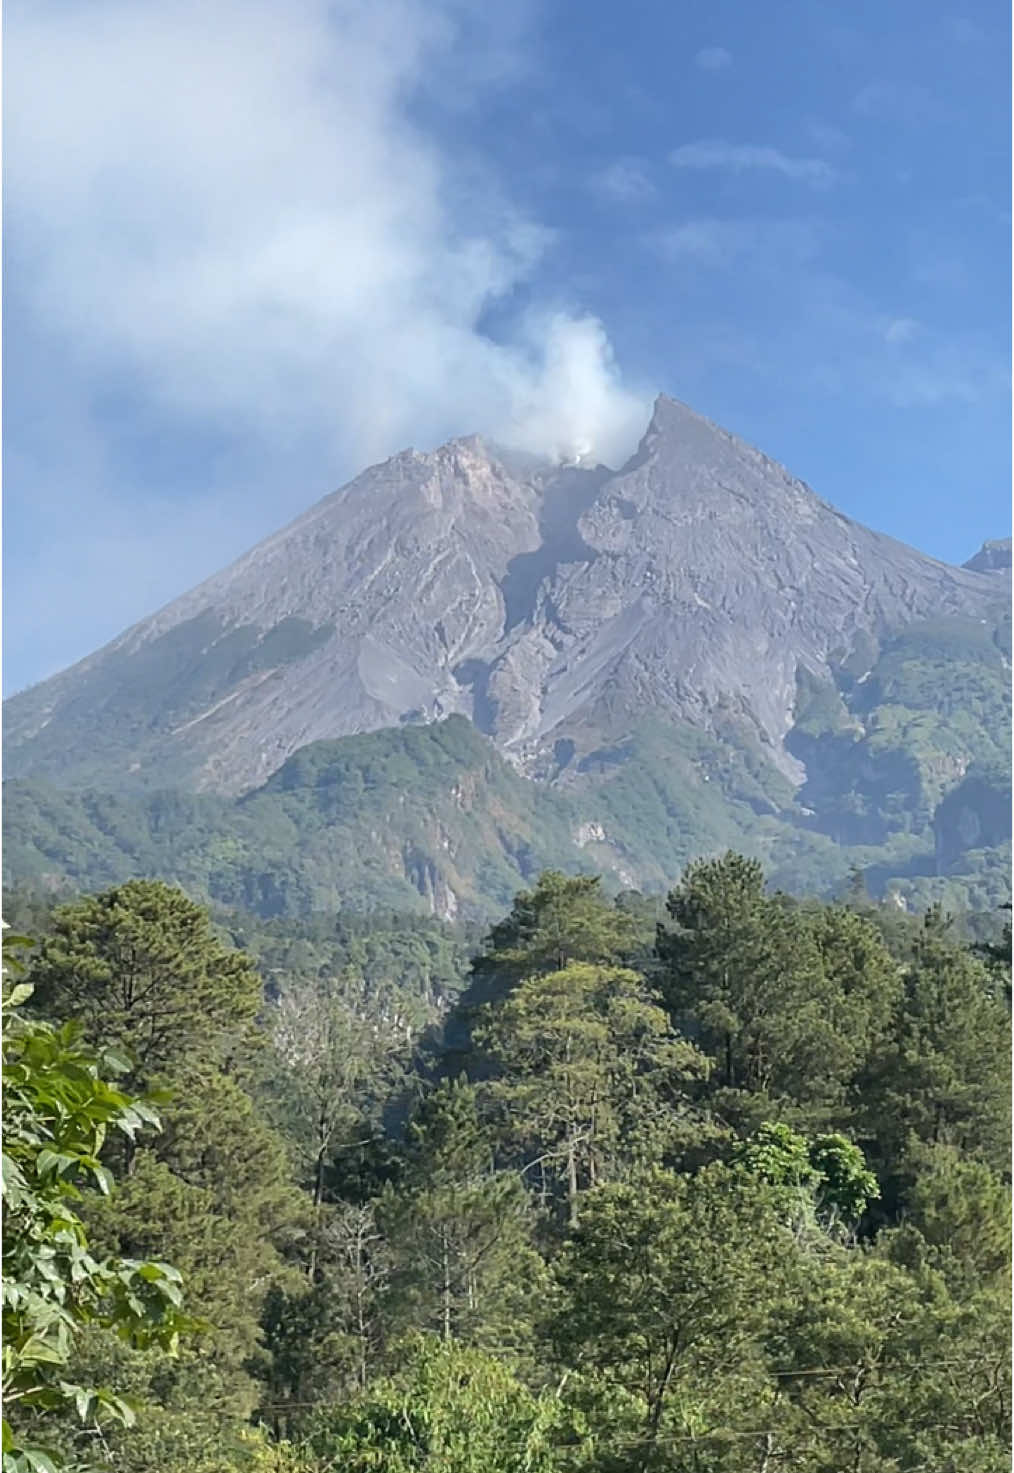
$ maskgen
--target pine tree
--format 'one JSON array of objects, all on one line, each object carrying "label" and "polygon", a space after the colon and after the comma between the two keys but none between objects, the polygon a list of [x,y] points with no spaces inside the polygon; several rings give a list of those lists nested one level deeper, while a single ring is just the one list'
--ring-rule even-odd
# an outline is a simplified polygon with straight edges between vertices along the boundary
[{"label": "pine tree", "polygon": [[[275,1006],[271,1021],[275,1060],[274,1077],[270,1088],[275,1114],[293,1145],[300,1171],[310,1187],[319,1237],[329,1166],[339,1148],[356,1148],[372,1140],[385,1103],[403,1074],[404,1036],[396,995],[370,996],[362,978],[349,969],[338,978],[320,977],[312,985],[285,993]],[[318,1248],[312,1243],[306,1266],[311,1277],[316,1273]]]},{"label": "pine tree", "polygon": [[475,973],[513,971],[518,978],[545,971],[559,971],[574,961],[601,963],[614,962],[624,955],[634,936],[634,921],[628,909],[614,906],[601,894],[601,876],[569,876],[553,871],[544,871],[532,891],[518,893],[508,916],[492,928],[485,947],[475,963]]},{"label": "pine tree", "polygon": [[789,1104],[799,1119],[813,1125],[848,1114],[844,1103],[848,1086],[889,1004],[894,968],[864,919],[838,909],[813,915],[780,896],[766,896],[761,865],[731,852],[720,859],[690,865],[666,906],[675,925],[659,928],[660,986],[676,1022],[715,1059],[708,1096],[730,1119],[755,1124],[778,1101]]},{"label": "pine tree", "polygon": [[600,876],[567,876],[554,871],[542,872],[534,889],[517,893],[510,913],[492,928],[472,963],[469,984],[443,1025],[443,1070],[449,1077],[466,1070],[473,1078],[482,1067],[473,1050],[472,1031],[483,1007],[505,999],[524,978],[562,969],[573,961],[604,965],[624,963],[630,954],[643,950],[643,929],[628,907],[612,905],[602,894]]},{"label": "pine tree", "polygon": [[530,976],[502,1003],[488,1007],[476,1032],[476,1041],[495,1076],[484,1088],[500,1123],[499,1140],[525,1172],[564,1194],[569,1222],[576,1222],[580,1192],[613,1175],[622,1160],[657,1159],[680,1126],[687,1124],[686,1084],[704,1073],[705,1062],[695,1049],[675,1034],[665,1012],[637,974],[626,969],[573,962],[560,970]]},{"label": "pine tree", "polygon": [[657,1170],[631,1183],[604,1186],[586,1194],[580,1222],[554,1268],[562,1299],[550,1331],[561,1363],[582,1368],[633,1399],[640,1410],[640,1444],[628,1465],[632,1468],[668,1468],[667,1439],[691,1442],[694,1431],[718,1426],[734,1434],[738,1425],[765,1425],[768,1392],[763,1338],[794,1252],[791,1230],[779,1220],[778,1198],[748,1176],[715,1164],[692,1178]]},{"label": "pine tree", "polygon": [[392,1315],[391,1332],[411,1327],[474,1344],[525,1349],[530,1338],[532,1309],[545,1275],[532,1241],[532,1216],[529,1201],[517,1172],[495,1170],[491,1141],[478,1112],[475,1088],[463,1080],[442,1082],[425,1100],[410,1128],[409,1161],[401,1185],[387,1190],[377,1203],[378,1218],[393,1258],[389,1297]]},{"label": "pine tree", "polygon": [[930,913],[905,974],[890,1033],[870,1062],[862,1083],[868,1132],[876,1138],[884,1172],[898,1170],[912,1138],[925,1143],[954,1145],[1003,1172],[1010,1161],[1010,1031],[1008,1011],[984,965],[949,939],[936,914]]},{"label": "pine tree", "polygon": [[31,969],[36,1005],[48,1016],[79,1021],[87,1038],[114,1041],[128,1052],[135,1064],[126,1082],[133,1088],[149,1088],[184,1069],[192,1073],[224,1067],[248,1040],[263,997],[260,977],[248,956],[218,942],[206,912],[175,888],[156,881],[134,880],[56,910],[52,934],[43,940]]},{"label": "pine tree", "polygon": [[258,1392],[247,1368],[259,1350],[261,1301],[273,1280],[285,1279],[282,1253],[298,1229],[301,1205],[292,1185],[284,1146],[262,1120],[244,1086],[256,1040],[253,1027],[261,1002],[261,980],[249,958],[218,942],[206,913],[175,889],[152,881],[134,881],[60,909],[32,970],[40,1004],[53,1016],[74,1019],[88,1039],[123,1049],[133,1061],[128,1077],[136,1089],[163,1092],[161,1137],[147,1147],[109,1148],[126,1172],[117,1198],[90,1207],[89,1225],[105,1252],[178,1261],[191,1280],[194,1310],[206,1322],[204,1331],[184,1344],[178,1368],[151,1367],[151,1398],[171,1397],[171,1387],[190,1374],[201,1381],[204,1406],[224,1418],[248,1418]]}]

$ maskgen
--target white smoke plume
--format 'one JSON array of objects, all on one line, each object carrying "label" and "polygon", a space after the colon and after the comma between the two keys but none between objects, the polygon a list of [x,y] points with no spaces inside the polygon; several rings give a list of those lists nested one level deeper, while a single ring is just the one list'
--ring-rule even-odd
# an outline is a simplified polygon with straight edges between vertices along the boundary
[{"label": "white smoke plume", "polygon": [[489,85],[496,85],[497,57],[509,73],[516,38],[483,30],[476,52],[460,55],[463,0],[215,0],[87,0],[13,0],[8,10],[8,210],[17,251],[13,286],[83,367],[97,372],[126,370],[163,411],[183,417],[224,418],[245,434],[288,441],[317,437],[351,469],[408,441],[433,442],[448,434],[485,431],[537,451],[575,453],[578,444],[614,454],[644,415],[620,386],[600,323],[547,310],[519,324],[515,340],[494,344],[478,330],[484,310],[527,278],[551,243],[548,233],[518,216],[488,182],[465,186],[456,166],[411,118],[407,104],[423,86],[461,86],[481,53]]},{"label": "white smoke plume", "polygon": [[[526,4],[500,8],[474,0],[30,0],[9,0],[6,12],[6,348],[13,387],[6,423],[9,690],[68,663],[210,572],[364,466],[409,445],[422,449],[471,431],[562,459],[622,459],[647,421],[647,400],[622,388],[601,323],[554,300],[512,323],[504,307],[553,247],[552,235],[506,201],[473,145],[470,124],[482,90],[509,85],[527,64]],[[496,305],[509,326],[492,342],[481,326]],[[453,130],[418,121],[451,105],[458,111]]]},{"label": "white smoke plume", "polygon": [[537,373],[526,381],[516,397],[517,407],[512,423],[502,434],[522,447],[569,463],[597,460],[616,466],[629,454],[646,423],[647,408],[643,399],[622,387],[605,330],[597,318],[539,314],[528,322],[528,330],[536,349]]}]

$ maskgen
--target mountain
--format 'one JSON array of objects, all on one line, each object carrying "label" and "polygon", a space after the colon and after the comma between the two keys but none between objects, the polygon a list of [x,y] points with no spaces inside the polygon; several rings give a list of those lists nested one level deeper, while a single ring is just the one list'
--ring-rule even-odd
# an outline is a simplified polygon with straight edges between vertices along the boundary
[{"label": "mountain", "polygon": [[[798,888],[835,884],[851,859],[922,895],[929,880],[960,874],[969,854],[978,898],[995,887],[1005,826],[990,796],[1006,757],[1010,656],[1007,585],[994,566],[950,567],[849,520],[763,454],[673,400],[661,396],[637,452],[623,468],[538,463],[469,437],[424,454],[409,450],[364,473],[230,566],[82,662],[5,703],[9,874],[65,875],[184,863],[155,812],[173,789],[208,847],[180,870],[205,891],[224,848],[256,857],[257,823],[274,836],[273,864],[301,874],[311,849],[318,869],[275,905],[302,909],[349,896],[356,853],[439,914],[497,904],[539,863],[606,868],[624,885],[662,886],[692,855],[731,843],[760,854]],[[300,821],[293,820],[292,773],[326,760],[359,777],[308,785]],[[94,820],[112,804],[130,809],[135,856]],[[408,812],[389,761],[392,751],[422,768]],[[934,830],[938,806],[965,781],[975,824],[949,810]],[[451,779],[419,734],[450,730]],[[458,792],[466,776],[471,827],[463,834]],[[318,826],[331,839],[308,845]]]},{"label": "mountain", "polygon": [[783,741],[792,724],[798,669],[823,677],[862,640],[940,613],[984,617],[997,600],[993,579],[942,564],[848,520],[765,456],[673,400],[661,398],[637,453],[621,471],[516,464],[475,437],[423,454],[408,450],[369,470],[215,576],[69,670],[8,701],[5,711],[8,773],[76,783],[85,778],[141,786],[181,779],[194,787],[234,793],[253,787],[308,742],[461,712],[528,770],[540,770],[562,738],[587,751],[630,709],[711,728],[732,718],[761,741],[787,776],[803,776]]},{"label": "mountain", "polygon": [[984,542],[979,552],[962,565],[967,569],[980,572],[1010,572],[1012,564],[1012,539],[1008,537],[1003,539],[988,540]]}]

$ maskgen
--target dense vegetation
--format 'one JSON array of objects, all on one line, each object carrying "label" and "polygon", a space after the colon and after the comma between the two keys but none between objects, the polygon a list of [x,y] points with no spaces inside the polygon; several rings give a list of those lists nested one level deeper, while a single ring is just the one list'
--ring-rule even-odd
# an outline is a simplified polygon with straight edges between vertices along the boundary
[{"label": "dense vegetation", "polygon": [[[786,743],[806,764],[807,779],[799,794],[799,804],[812,810],[811,825],[843,846],[883,846],[882,857],[868,860],[886,876],[893,866],[897,890],[917,904],[944,898],[950,905],[975,908],[991,890],[994,900],[1010,865],[1010,615],[998,625],[962,618],[941,618],[916,623],[878,645],[868,640],[841,658],[833,685],[800,673],[796,723]],[[908,863],[898,864],[908,845]]]},{"label": "dense vegetation", "polygon": [[112,883],[137,874],[169,876],[214,903],[271,917],[304,915],[327,910],[424,907],[442,916],[488,911],[489,903],[505,904],[524,875],[548,864],[569,864],[578,853],[571,840],[567,805],[518,776],[464,717],[428,726],[412,726],[329,742],[315,743],[296,753],[262,788],[233,801],[210,795],[163,792],[145,796],[69,793],[21,782],[5,784],[6,864],[19,879],[67,878],[80,888]]},{"label": "dense vegetation", "polygon": [[775,1473],[996,1473],[1009,1467],[1009,941],[970,947],[938,909],[918,919],[868,900],[857,878],[847,903],[796,902],[767,888],[759,864],[733,853],[689,866],[664,904],[631,893],[609,900],[595,877],[543,873],[464,960],[464,945],[436,922],[385,915],[294,923],[209,914],[174,887],[136,879],[53,908],[32,896],[14,897],[13,919],[35,931],[5,1048],[5,1153],[7,1296],[60,1331],[57,1357],[32,1356],[31,1323],[3,1372],[23,1393],[8,1399],[4,1473],[102,1466],[128,1473],[569,1473]]}]

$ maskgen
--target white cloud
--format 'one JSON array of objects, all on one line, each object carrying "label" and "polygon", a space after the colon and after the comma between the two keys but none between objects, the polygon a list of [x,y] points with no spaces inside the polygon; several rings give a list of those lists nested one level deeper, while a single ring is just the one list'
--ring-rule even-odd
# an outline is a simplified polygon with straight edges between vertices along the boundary
[{"label": "white cloud", "polygon": [[105,367],[127,363],[166,405],[190,415],[233,415],[264,436],[341,422],[343,443],[356,460],[388,452],[404,439],[444,433],[452,404],[457,428],[500,430],[544,373],[550,343],[491,344],[476,328],[484,308],[529,276],[550,238],[481,185],[462,200],[440,153],[409,120],[403,103],[427,72],[440,68],[455,40],[453,9],[400,0],[297,1],[287,7],[223,0],[212,6],[184,1],[142,7],[108,0],[80,8],[34,6],[13,17],[8,185],[14,231],[29,241],[36,269],[16,286],[67,340],[71,352]]},{"label": "white cloud", "polygon": [[727,69],[732,65],[733,59],[732,54],[726,49],[720,46],[711,46],[700,49],[695,55],[694,62],[696,67],[701,70],[713,72]]},{"label": "white cloud", "polygon": [[624,204],[635,203],[652,198],[657,191],[645,165],[637,159],[626,158],[616,160],[593,176],[591,182],[594,192],[609,201]]},{"label": "white cloud", "polygon": [[737,145],[721,140],[704,140],[679,146],[669,155],[673,167],[696,170],[723,170],[736,173],[758,170],[775,173],[819,187],[829,185],[834,177],[834,170],[824,159],[790,156],[770,146],[754,145]]},{"label": "white cloud", "polygon": [[[491,341],[480,328],[487,311],[528,283],[554,237],[506,201],[458,126],[453,152],[420,123],[417,103],[462,109],[527,66],[522,5],[507,20],[476,0],[192,0],[12,0],[7,10],[6,193],[8,304],[27,343],[49,342],[31,410],[41,425],[59,396],[77,405],[91,478],[63,464],[19,426],[18,474],[7,496],[62,508],[50,536],[73,538],[100,518],[134,517],[137,483],[109,490],[120,431],[89,400],[130,394],[133,416],[166,437],[227,437],[231,447],[191,478],[205,487],[203,516],[221,557],[242,550],[221,533],[223,505],[234,513],[256,490],[261,467],[289,480],[291,513],[370,462],[411,443],[423,447],[475,430],[539,451],[578,441],[614,461],[632,449],[648,415],[647,398],[622,387],[602,324],[569,302],[546,301]],[[172,594],[195,575],[196,554],[166,573],[157,516],[151,516],[147,560],[137,551],[134,574],[148,570],[151,601]],[[99,609],[114,560],[95,568],[92,604]],[[169,496],[157,508],[166,529],[178,512]],[[191,504],[187,520],[199,540],[202,513]],[[233,539],[248,533],[233,515]]]}]

